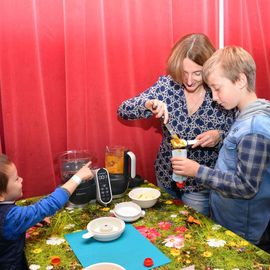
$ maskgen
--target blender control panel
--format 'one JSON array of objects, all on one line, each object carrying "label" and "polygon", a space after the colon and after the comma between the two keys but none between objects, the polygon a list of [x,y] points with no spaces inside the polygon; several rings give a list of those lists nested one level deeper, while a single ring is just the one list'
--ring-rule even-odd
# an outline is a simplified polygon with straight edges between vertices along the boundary
[{"label": "blender control panel", "polygon": [[112,201],[112,192],[110,180],[108,171],[104,168],[99,168],[101,169],[96,170],[95,176],[97,197],[97,201],[106,206],[108,204]]}]

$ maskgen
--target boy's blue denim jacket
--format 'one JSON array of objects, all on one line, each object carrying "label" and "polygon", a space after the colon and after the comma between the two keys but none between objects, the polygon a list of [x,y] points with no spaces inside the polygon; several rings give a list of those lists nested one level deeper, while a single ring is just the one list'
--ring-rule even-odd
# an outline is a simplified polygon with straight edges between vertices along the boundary
[{"label": "boy's blue denim jacket", "polygon": [[[255,196],[249,199],[241,199],[231,198],[223,196],[218,191],[212,191],[210,200],[212,216],[215,221],[225,227],[231,230],[254,244],[258,243],[268,224],[270,219],[270,164],[268,164],[263,174],[263,178],[260,184],[259,189]],[[246,118],[236,120],[232,127],[223,144],[215,169],[225,172],[235,173],[237,168],[238,161],[237,146],[243,137],[248,134],[260,134],[270,139],[270,116],[258,113]],[[250,149],[250,151],[256,151],[256,149]]]}]

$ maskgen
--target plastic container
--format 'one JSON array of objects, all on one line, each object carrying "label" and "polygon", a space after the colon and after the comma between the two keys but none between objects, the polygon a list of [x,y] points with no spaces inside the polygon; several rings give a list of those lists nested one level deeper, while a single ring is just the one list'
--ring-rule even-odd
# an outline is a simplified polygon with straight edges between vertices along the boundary
[{"label": "plastic container", "polygon": [[[61,178],[63,184],[67,181],[85,164],[90,161],[91,161],[91,157],[88,151],[84,150],[70,150],[60,154],[58,158],[59,165]],[[95,199],[96,195],[96,188],[95,181],[82,181],[80,185],[77,188],[72,195],[69,200],[69,207],[83,207],[87,205],[91,200]]]},{"label": "plastic container", "polygon": [[[173,150],[172,151],[172,157],[187,157],[187,149],[175,149]],[[185,181],[187,177],[185,176],[178,175],[174,173],[173,172],[172,179],[176,182],[181,183],[185,182]]]}]

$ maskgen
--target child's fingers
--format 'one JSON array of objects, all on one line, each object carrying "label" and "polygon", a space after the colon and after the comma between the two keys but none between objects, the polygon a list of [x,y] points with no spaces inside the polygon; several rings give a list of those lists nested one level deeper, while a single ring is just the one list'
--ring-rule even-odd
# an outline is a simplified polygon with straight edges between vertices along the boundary
[{"label": "child's fingers", "polygon": [[90,166],[92,162],[90,161],[86,163],[83,167],[89,167]]}]

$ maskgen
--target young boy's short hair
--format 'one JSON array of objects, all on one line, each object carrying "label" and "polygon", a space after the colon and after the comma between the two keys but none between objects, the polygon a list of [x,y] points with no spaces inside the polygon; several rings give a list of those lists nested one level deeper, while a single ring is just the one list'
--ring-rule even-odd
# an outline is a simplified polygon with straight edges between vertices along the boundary
[{"label": "young boy's short hair", "polygon": [[6,155],[2,154],[0,156],[0,194],[6,192],[8,183],[8,175],[7,177],[8,167],[11,165],[9,164],[13,164],[8,158]]},{"label": "young boy's short hair", "polygon": [[256,69],[256,65],[254,60],[250,54],[241,47],[233,46],[228,46],[218,50],[204,63],[203,68],[203,79],[207,84],[209,76],[218,65],[224,73],[222,74],[234,84],[239,78],[239,76],[242,72],[246,76],[248,85],[247,86],[248,91],[252,92],[255,91]]}]

